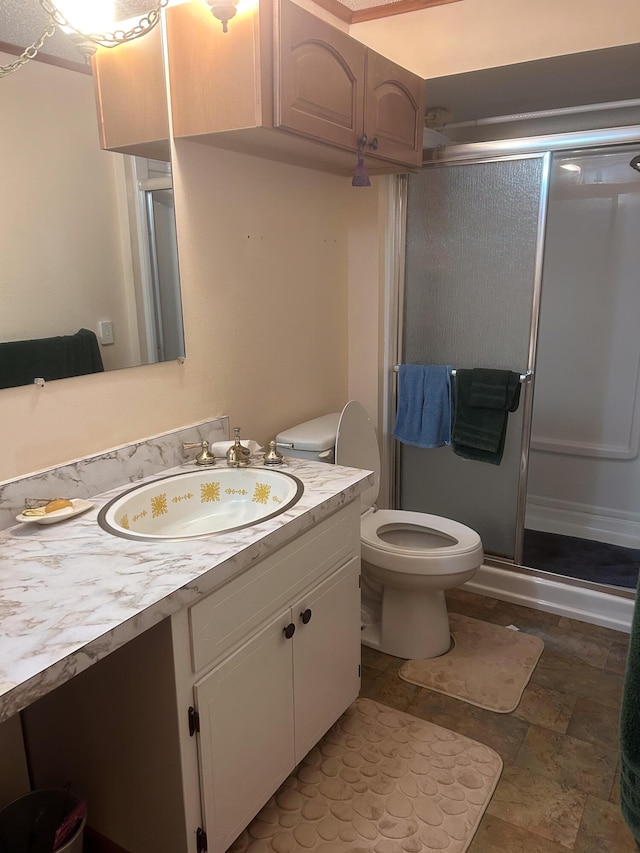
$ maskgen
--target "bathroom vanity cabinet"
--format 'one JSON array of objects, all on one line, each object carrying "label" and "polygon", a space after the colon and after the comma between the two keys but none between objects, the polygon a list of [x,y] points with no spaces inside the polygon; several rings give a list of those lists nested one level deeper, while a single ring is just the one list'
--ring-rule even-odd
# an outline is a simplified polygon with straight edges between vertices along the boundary
[{"label": "bathroom vanity cabinet", "polygon": [[284,609],[280,609],[236,651],[193,685],[198,718],[202,797],[210,851],[223,853],[281,783],[359,693],[359,625],[354,617],[359,611],[359,561],[355,558]]},{"label": "bathroom vanity cabinet", "polygon": [[425,81],[389,60],[289,0],[264,0],[253,9],[236,14],[225,33],[204,3],[192,2],[167,8],[167,42],[174,136],[345,175],[353,174],[359,140],[366,134],[366,163],[371,174],[417,171],[421,163]]},{"label": "bathroom vanity cabinet", "polygon": [[173,614],[23,711],[33,785],[59,784],[69,779],[89,803],[90,823],[98,832],[132,853],[194,853],[198,850],[223,853],[299,762],[358,695],[360,679],[360,508],[357,499],[341,508],[292,541],[260,559],[219,588]]}]

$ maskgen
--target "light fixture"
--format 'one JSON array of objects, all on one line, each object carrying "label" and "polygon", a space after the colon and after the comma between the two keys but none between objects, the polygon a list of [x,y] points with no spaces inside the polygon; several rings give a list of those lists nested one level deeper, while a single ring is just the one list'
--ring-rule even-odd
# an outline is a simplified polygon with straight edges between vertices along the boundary
[{"label": "light fixture", "polygon": [[41,0],[41,5],[50,16],[53,22],[65,33],[73,39],[80,38],[84,40],[89,34],[101,33],[107,30],[113,23],[115,18],[114,0],[96,0],[90,3],[80,3],[75,0],[58,0],[54,3],[49,0]]},{"label": "light fixture", "polygon": [[635,155],[631,160],[629,164],[633,169],[639,172],[640,172],[640,155]]},{"label": "light fixture", "polygon": [[52,36],[58,28],[70,37],[89,56],[100,46],[110,48],[143,36],[156,26],[160,19],[160,10],[168,4],[169,0],[148,0],[152,7],[136,20],[127,23],[129,28],[114,28],[114,0],[55,0],[39,0],[40,5],[50,18],[41,36],[31,45],[13,62],[0,68],[0,78],[12,73],[35,57],[47,38]]},{"label": "light fixture", "polygon": [[35,58],[42,47],[46,39],[54,35],[56,28],[52,23],[49,23],[42,33],[39,38],[23,51],[16,60],[6,65],[0,65],[0,79],[16,71],[30,60]]},{"label": "light fixture", "polygon": [[577,173],[581,173],[581,168],[578,164],[574,163],[564,163],[566,164],[561,164],[561,168],[569,172]]},{"label": "light fixture", "polygon": [[236,15],[238,0],[211,0],[207,0],[213,14],[222,24],[223,33],[228,33],[228,21]]},{"label": "light fixture", "polygon": [[132,21],[128,29],[118,28],[108,31],[115,23],[114,0],[92,0],[91,4],[84,0],[45,0],[40,0],[40,4],[51,17],[54,24],[67,34],[80,41],[93,53],[98,46],[110,48],[143,36],[157,25],[160,19],[160,11],[170,0],[155,0],[154,5],[137,20]]}]

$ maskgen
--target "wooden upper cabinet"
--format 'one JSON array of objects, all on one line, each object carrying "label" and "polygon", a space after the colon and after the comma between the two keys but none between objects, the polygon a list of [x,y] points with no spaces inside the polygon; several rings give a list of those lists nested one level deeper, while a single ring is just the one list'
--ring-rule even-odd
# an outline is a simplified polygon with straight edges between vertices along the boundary
[{"label": "wooden upper cabinet", "polygon": [[425,109],[425,81],[373,51],[367,50],[367,81],[365,105],[364,129],[369,141],[378,140],[375,155],[417,168],[421,165],[423,120]]},{"label": "wooden upper cabinet", "polygon": [[99,48],[92,58],[92,67],[97,105],[101,148],[108,150],[166,161],[170,160],[169,127],[161,27],[157,26],[142,38],[110,48]]},{"label": "wooden upper cabinet", "polygon": [[276,52],[276,75],[275,126],[355,151],[362,132],[362,119],[364,107],[366,52],[365,46],[291,2],[284,0],[280,5],[278,35],[278,48]]},{"label": "wooden upper cabinet", "polygon": [[270,3],[266,2],[237,14],[229,23],[228,33],[224,33],[220,21],[214,18],[208,5],[200,0],[167,8],[167,46],[174,136],[195,138],[204,135],[272,125],[272,15]]},{"label": "wooden upper cabinet", "polygon": [[275,126],[355,151],[363,133],[374,147],[366,148],[367,160],[393,161],[416,169],[421,165],[423,120],[425,105],[425,83],[423,79],[399,66],[288,0],[280,0],[279,24],[276,29]]},{"label": "wooden upper cabinet", "polygon": [[167,48],[174,136],[343,175],[351,175],[355,166],[358,142],[365,132],[370,139],[377,138],[379,148],[366,150],[367,165],[372,175],[419,169],[421,161],[424,102],[424,81],[289,0],[260,0],[259,6],[236,13],[225,34],[205,2],[198,1],[167,7]]}]

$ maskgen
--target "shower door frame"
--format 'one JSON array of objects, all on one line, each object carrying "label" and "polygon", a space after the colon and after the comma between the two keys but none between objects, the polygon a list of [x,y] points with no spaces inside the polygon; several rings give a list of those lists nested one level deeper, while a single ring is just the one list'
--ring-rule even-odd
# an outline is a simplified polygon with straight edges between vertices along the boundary
[{"label": "shower door frame", "polygon": [[[617,145],[637,145],[640,138],[640,125],[591,131],[563,133],[441,147],[423,152],[431,159],[423,159],[423,168],[498,162],[537,156],[545,158],[539,212],[527,371],[531,371],[532,381],[525,383],[515,535],[516,546],[513,560],[496,556],[488,556],[485,563],[518,572],[546,577],[546,573],[522,565],[522,559],[527,491],[527,472],[533,408],[533,398],[546,223],[552,153],[556,151],[581,149],[590,150]],[[390,401],[383,414],[383,431],[391,469],[388,473],[391,490],[392,507],[398,508],[400,492],[400,446],[390,435],[397,399],[396,365],[400,363],[402,355],[402,311],[404,296],[404,263],[408,185],[406,176],[396,176],[392,217],[401,222],[402,241],[396,237],[393,247],[393,262],[387,270],[386,291],[392,294],[387,303],[390,309],[386,341],[386,372],[391,393],[385,398]],[[587,581],[562,577],[567,584],[600,591],[603,586]],[[624,598],[635,598],[635,592],[621,588],[607,587],[607,593]]]}]

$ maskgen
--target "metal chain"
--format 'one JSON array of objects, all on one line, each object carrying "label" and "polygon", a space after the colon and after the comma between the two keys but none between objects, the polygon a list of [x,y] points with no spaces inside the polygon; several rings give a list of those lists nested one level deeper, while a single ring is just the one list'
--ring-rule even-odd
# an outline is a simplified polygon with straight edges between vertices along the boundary
[{"label": "metal chain", "polygon": [[40,4],[46,12],[50,15],[57,26],[62,27],[67,27],[82,36],[105,47],[113,47],[144,35],[156,26],[160,18],[160,10],[168,4],[169,0],[157,0],[155,7],[142,16],[135,25],[128,30],[119,29],[109,33],[85,33],[79,30],[64,17],[50,0],[40,0]]},{"label": "metal chain", "polygon": [[51,23],[44,31],[40,37],[31,45],[25,49],[15,61],[7,65],[0,66],[0,79],[14,72],[29,61],[35,58],[38,52],[42,47],[46,39],[52,36],[55,32],[56,28],[55,24]]},{"label": "metal chain", "polygon": [[101,34],[97,33],[85,34],[69,23],[50,0],[40,0],[41,7],[51,16],[51,22],[37,40],[23,51],[15,61],[0,67],[0,79],[14,72],[31,60],[35,58],[47,38],[53,36],[57,27],[68,27],[88,39],[101,44],[106,47],[114,47],[119,44],[139,37],[150,31],[158,22],[160,18],[160,10],[168,4],[169,0],[157,0],[156,6],[139,19],[131,29],[127,31],[120,29],[110,33]]}]

